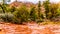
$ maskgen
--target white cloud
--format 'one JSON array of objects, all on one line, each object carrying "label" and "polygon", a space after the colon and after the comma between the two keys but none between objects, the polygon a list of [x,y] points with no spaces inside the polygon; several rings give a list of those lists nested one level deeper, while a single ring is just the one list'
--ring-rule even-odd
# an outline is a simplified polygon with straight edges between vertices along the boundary
[{"label": "white cloud", "polygon": [[50,0],[50,2],[56,2],[54,3],[60,2],[60,0]]}]

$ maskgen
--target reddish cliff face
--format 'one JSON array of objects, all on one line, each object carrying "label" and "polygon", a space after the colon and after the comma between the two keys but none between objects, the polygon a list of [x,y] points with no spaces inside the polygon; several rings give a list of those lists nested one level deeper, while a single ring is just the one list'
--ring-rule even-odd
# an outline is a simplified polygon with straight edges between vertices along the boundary
[{"label": "reddish cliff face", "polygon": [[15,7],[22,7],[20,6],[24,5],[28,8],[29,8],[33,5],[35,5],[33,3],[29,2],[15,2],[17,1],[13,2],[10,4],[10,7],[14,6]]},{"label": "reddish cliff face", "polygon": [[23,3],[21,2],[12,2],[10,5],[10,7],[14,7],[12,6],[17,7],[22,6]]}]

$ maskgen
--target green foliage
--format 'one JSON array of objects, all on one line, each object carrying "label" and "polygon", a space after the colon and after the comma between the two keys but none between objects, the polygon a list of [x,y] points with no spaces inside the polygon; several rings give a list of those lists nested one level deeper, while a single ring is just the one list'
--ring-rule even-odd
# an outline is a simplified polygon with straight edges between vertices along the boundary
[{"label": "green foliage", "polygon": [[0,18],[4,21],[7,22],[11,22],[13,18],[13,14],[7,13],[3,14],[0,14]]},{"label": "green foliage", "polygon": [[0,6],[2,13],[8,12],[7,11],[8,7],[7,9],[8,5],[6,4],[0,4]]},{"label": "green foliage", "polygon": [[40,19],[41,10],[40,6],[41,8],[41,2],[39,0],[38,7],[38,16]]},{"label": "green foliage", "polygon": [[20,7],[22,8],[16,9],[18,10],[13,13],[17,19],[18,18],[20,21],[20,23],[28,21],[29,17],[29,13],[26,7],[24,6]]},{"label": "green foliage", "polygon": [[51,4],[51,9],[52,17],[57,17],[58,13],[57,15],[58,12],[57,9],[59,8],[58,4]]},{"label": "green foliage", "polygon": [[10,12],[12,13],[17,10],[16,9],[16,8],[14,6],[10,8]]},{"label": "green foliage", "polygon": [[4,13],[0,14],[0,20],[1,18],[3,22],[11,22],[16,24],[20,24],[19,23],[18,17],[17,19],[13,14],[9,13],[5,13],[3,14]]},{"label": "green foliage", "polygon": [[58,8],[57,11],[57,15],[60,16],[60,8]]},{"label": "green foliage", "polygon": [[[0,19],[1,19],[6,22],[11,22],[19,24],[23,22],[33,21],[38,22],[40,22],[44,20],[43,14],[42,14],[41,9],[42,5],[40,1],[39,2],[37,8],[35,8],[37,7],[32,5],[31,8],[28,9],[25,4],[22,4],[24,5],[19,8],[17,8],[13,6],[14,7],[9,7],[9,5],[5,4],[6,3],[0,4]],[[43,5],[45,9],[45,14],[44,14],[46,17],[44,18],[49,19],[59,16],[60,16],[60,8],[58,8],[58,4],[53,4],[52,2],[52,4],[48,1],[50,0],[45,0],[47,1],[43,2]],[[3,1],[4,3],[4,0]],[[31,10],[30,11],[30,9],[31,9]],[[36,9],[37,9],[37,10],[36,11]]]},{"label": "green foliage", "polygon": [[57,5],[59,4],[54,4],[53,2],[52,4],[48,1],[50,0],[44,2],[44,6],[46,11],[45,12],[47,20],[48,19],[52,19],[51,18],[59,16],[58,15],[58,11],[57,10],[59,6]]},{"label": "green foliage", "polygon": [[36,21],[37,17],[35,7],[32,7],[30,11],[30,18],[32,21]]},{"label": "green foliage", "polygon": [[47,0],[43,3],[45,10],[46,18],[49,18],[49,14],[48,13],[50,12],[50,8],[49,4],[50,4],[49,0]]},{"label": "green foliage", "polygon": [[5,12],[5,6],[4,5],[0,5],[0,6],[2,10],[4,14]]},{"label": "green foliage", "polygon": [[38,13],[37,22],[39,22],[43,21],[43,14],[41,12],[41,2],[39,0],[38,7]]}]

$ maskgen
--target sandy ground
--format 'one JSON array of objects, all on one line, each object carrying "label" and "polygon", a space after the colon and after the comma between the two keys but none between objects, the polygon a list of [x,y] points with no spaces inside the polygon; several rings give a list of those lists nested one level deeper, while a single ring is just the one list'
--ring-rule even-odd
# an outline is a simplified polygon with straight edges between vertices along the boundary
[{"label": "sandy ground", "polygon": [[22,25],[10,24],[0,24],[0,34],[60,34],[60,25],[42,25],[32,24],[28,23],[27,25]]}]

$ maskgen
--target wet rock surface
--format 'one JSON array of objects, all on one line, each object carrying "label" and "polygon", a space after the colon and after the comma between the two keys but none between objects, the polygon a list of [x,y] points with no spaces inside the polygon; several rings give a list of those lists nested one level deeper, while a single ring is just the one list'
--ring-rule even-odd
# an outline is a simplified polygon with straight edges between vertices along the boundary
[{"label": "wet rock surface", "polygon": [[10,24],[0,24],[0,34],[60,34],[60,25],[42,25],[32,24],[22,25]]}]

